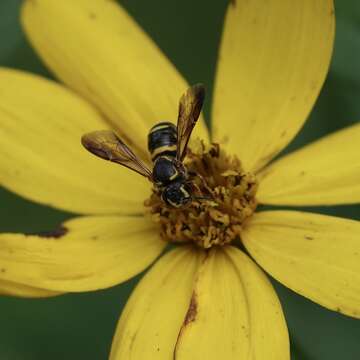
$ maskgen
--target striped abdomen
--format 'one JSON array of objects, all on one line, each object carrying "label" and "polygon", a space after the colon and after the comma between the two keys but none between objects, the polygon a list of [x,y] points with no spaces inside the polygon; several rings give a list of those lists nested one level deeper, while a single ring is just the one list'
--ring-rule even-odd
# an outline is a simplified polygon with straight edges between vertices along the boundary
[{"label": "striped abdomen", "polygon": [[148,148],[151,155],[152,161],[153,161],[160,156],[166,156],[175,157],[177,150],[177,129],[175,125],[169,122],[161,122],[152,127],[149,133],[148,138]]}]

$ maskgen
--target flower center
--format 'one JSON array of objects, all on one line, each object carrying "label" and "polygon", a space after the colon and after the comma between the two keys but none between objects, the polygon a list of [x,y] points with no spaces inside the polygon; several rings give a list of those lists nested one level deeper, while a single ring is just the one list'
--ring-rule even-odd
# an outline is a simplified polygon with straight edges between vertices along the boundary
[{"label": "flower center", "polygon": [[182,208],[174,208],[166,205],[160,196],[158,191],[154,188],[151,197],[145,201],[145,205],[151,214],[154,221],[159,224],[162,238],[170,242],[193,242],[203,248],[209,248],[215,245],[224,245],[230,243],[239,236],[244,222],[252,215],[256,208],[257,204],[255,197],[258,186],[257,180],[253,174],[244,172],[238,157],[227,155],[218,144],[205,145],[203,141],[197,141],[192,148],[188,150],[187,158],[184,162],[189,174],[189,180],[193,189],[193,201],[188,205]]}]

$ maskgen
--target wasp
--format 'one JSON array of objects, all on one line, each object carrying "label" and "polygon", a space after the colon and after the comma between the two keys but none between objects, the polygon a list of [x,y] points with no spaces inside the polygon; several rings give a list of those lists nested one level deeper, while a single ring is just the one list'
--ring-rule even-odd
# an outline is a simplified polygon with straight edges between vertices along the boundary
[{"label": "wasp", "polygon": [[175,208],[180,208],[190,203],[193,199],[193,187],[188,173],[183,161],[187,153],[187,149],[191,134],[199,117],[203,104],[205,96],[205,87],[201,84],[196,84],[188,89],[180,98],[177,125],[170,122],[161,122],[152,127],[148,135],[148,148],[151,158],[153,167],[152,172],[149,168],[115,133],[109,130],[96,131],[83,135],[81,141],[84,147],[89,151],[100,158],[114,162],[124,166],[136,172],[149,179],[154,185],[156,190],[164,202],[168,205]]}]

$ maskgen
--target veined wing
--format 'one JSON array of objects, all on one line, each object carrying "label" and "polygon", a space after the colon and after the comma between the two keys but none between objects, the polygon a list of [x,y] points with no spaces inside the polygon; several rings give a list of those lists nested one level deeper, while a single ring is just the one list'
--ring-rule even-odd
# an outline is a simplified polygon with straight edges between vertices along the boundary
[{"label": "veined wing", "polygon": [[135,171],[151,180],[152,178],[152,172],[142,160],[138,158],[128,146],[113,132],[109,130],[103,130],[99,131],[96,131],[83,135],[81,139],[82,144],[88,151],[101,158],[107,160],[120,164]]},{"label": "veined wing", "polygon": [[196,123],[199,117],[203,104],[205,96],[205,87],[201,84],[196,84],[188,89],[185,94],[183,94],[180,100],[179,106],[179,110],[177,126],[177,158],[180,162],[183,160],[186,154],[187,147],[191,134]]}]

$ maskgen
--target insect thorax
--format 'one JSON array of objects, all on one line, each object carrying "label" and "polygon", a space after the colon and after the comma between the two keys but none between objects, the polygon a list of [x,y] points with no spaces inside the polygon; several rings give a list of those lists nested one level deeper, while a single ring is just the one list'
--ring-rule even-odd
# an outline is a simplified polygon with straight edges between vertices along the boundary
[{"label": "insect thorax", "polygon": [[181,174],[175,164],[175,158],[167,156],[160,156],[155,159],[153,170],[153,180],[156,185],[161,188],[181,178]]}]

